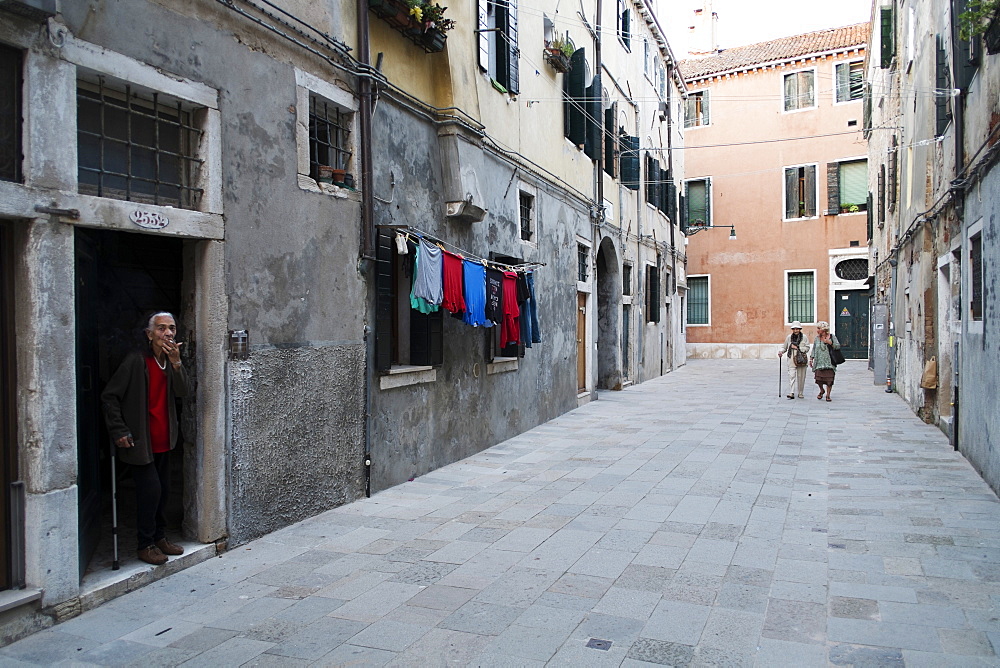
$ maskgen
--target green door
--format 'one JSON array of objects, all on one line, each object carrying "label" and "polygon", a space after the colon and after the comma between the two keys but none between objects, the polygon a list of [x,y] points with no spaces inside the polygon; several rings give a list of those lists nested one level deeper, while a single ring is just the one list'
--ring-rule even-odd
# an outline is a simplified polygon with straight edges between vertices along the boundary
[{"label": "green door", "polygon": [[842,351],[846,359],[867,359],[869,348],[868,338],[869,304],[868,292],[863,290],[854,291],[837,291],[835,295],[834,313],[835,323],[835,328],[834,332],[841,345]]}]

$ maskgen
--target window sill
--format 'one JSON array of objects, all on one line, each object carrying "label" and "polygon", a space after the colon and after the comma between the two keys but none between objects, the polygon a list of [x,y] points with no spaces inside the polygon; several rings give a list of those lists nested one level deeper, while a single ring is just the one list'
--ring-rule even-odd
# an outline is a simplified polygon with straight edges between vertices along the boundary
[{"label": "window sill", "polygon": [[307,175],[297,174],[299,189],[329,195],[341,199],[358,198],[359,194],[355,190],[330,184],[320,183]]},{"label": "window sill", "polygon": [[30,589],[12,590],[3,591],[0,595],[0,612],[5,612],[41,599],[42,591],[38,589],[28,588]]},{"label": "window sill", "polygon": [[379,388],[383,390],[425,383],[436,382],[436,368],[429,366],[417,366],[401,365],[391,367],[386,373],[379,378]]},{"label": "window sill", "polygon": [[518,370],[518,358],[505,358],[497,357],[491,362],[487,364],[487,375],[510,372]]},{"label": "window sill", "polygon": [[793,218],[787,219],[789,218],[783,219],[783,222],[795,222],[813,220],[817,220],[820,216],[810,216],[808,217]]}]

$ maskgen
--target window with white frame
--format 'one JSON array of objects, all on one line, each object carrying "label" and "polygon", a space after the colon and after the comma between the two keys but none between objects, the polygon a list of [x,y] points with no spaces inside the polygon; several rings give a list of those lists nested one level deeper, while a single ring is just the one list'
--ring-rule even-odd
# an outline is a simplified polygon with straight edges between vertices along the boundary
[{"label": "window with white frame", "polygon": [[203,161],[197,152],[202,131],[197,120],[203,108],[172,96],[100,74],[93,74],[81,69],[77,84],[77,121],[78,191],[82,194],[150,204],[198,210],[203,192],[198,185]]},{"label": "window with white frame", "polygon": [[827,172],[828,215],[835,215],[843,213],[859,213],[867,210],[868,192],[868,182],[867,159],[860,159],[828,163]]},{"label": "window with white frame", "polygon": [[301,70],[296,70],[297,102],[296,144],[298,153],[297,166],[300,187],[314,191],[324,187],[361,185],[356,178],[357,167],[354,156],[357,101],[353,94],[333,84]]},{"label": "window with white frame", "polygon": [[817,213],[817,197],[816,164],[799,166],[786,167],[784,171],[784,216],[786,220],[815,217]]},{"label": "window with white frame", "polygon": [[535,196],[532,192],[521,189],[519,192],[519,207],[520,237],[522,241],[532,241],[535,233]]},{"label": "window with white frame", "polygon": [[710,294],[709,275],[702,276],[687,276],[687,292],[686,296],[687,306],[687,316],[686,320],[688,325],[710,325]]},{"label": "window with white frame", "polygon": [[837,63],[835,68],[836,74],[836,102],[846,102],[854,100],[859,100],[863,98],[864,61],[857,61],[848,63]]},{"label": "window with white frame", "polygon": [[519,93],[519,82],[518,13],[517,0],[478,0],[479,45],[479,67],[484,72],[507,93],[514,94]]},{"label": "window with white frame", "polygon": [[815,83],[815,70],[805,70],[786,74],[783,78],[783,88],[784,112],[805,109],[816,106]]},{"label": "window with white frame", "polygon": [[689,128],[709,125],[710,120],[709,105],[709,91],[707,90],[692,92],[685,100],[684,127]]},{"label": "window with white frame", "polygon": [[682,231],[690,227],[702,227],[711,225],[711,181],[707,179],[693,179],[685,182],[685,196],[682,225]]},{"label": "window with white frame", "polygon": [[786,322],[799,321],[805,323],[814,322],[815,314],[815,285],[814,271],[790,271],[785,273],[787,278],[787,305]]}]

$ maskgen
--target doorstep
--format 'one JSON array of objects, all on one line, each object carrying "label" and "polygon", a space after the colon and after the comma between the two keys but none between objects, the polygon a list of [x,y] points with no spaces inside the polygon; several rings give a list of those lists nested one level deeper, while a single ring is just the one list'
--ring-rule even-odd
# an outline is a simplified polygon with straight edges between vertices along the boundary
[{"label": "doorstep", "polygon": [[215,543],[176,542],[186,551],[183,555],[169,558],[168,562],[160,566],[154,566],[138,560],[133,551],[121,555],[120,569],[116,570],[106,568],[87,573],[81,582],[80,597],[80,612],[87,611],[115,598],[135,590],[214,557],[219,555],[219,551]]}]

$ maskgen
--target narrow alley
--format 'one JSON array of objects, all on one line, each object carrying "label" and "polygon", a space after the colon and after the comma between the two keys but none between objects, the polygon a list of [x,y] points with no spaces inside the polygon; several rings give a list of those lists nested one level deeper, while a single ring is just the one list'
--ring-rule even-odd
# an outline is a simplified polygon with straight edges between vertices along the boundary
[{"label": "narrow alley", "polygon": [[966,666],[999,664],[1000,502],[937,428],[922,423],[896,394],[886,394],[861,361],[842,365],[830,403],[817,400],[810,384],[804,399],[784,399],[776,360],[693,360],[677,371],[620,392],[602,392],[600,399],[463,461],[258,539],[0,650],[3,665],[315,665],[486,666],[793,665]]}]

